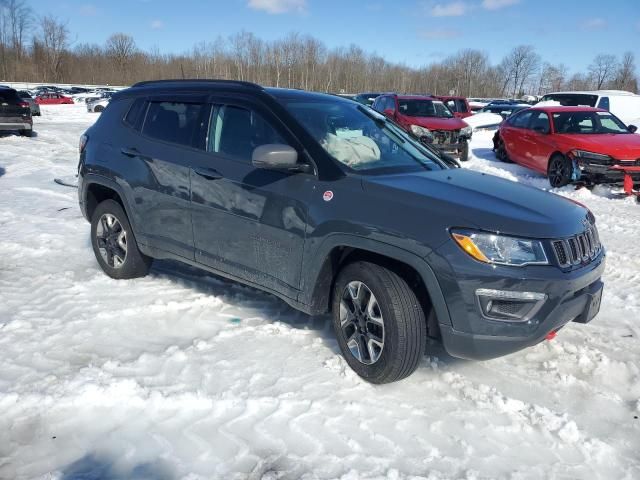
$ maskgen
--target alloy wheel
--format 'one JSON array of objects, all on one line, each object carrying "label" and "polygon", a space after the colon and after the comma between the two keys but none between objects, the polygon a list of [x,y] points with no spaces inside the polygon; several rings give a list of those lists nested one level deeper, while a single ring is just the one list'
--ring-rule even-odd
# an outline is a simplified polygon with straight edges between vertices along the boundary
[{"label": "alloy wheel", "polygon": [[548,176],[549,180],[551,186],[555,188],[563,186],[567,184],[570,174],[567,162],[563,158],[559,157],[554,157],[551,161],[549,168]]},{"label": "alloy wheel", "polygon": [[120,222],[113,214],[105,213],[101,217],[97,225],[96,232],[97,245],[100,253],[104,261],[111,267],[117,269],[122,267],[126,260],[127,254],[127,235]]},{"label": "alloy wheel", "polygon": [[351,281],[346,286],[343,292],[340,304],[340,323],[347,346],[353,357],[363,364],[370,365],[378,361],[383,351],[385,337],[383,316],[377,300],[371,291],[362,281]]}]

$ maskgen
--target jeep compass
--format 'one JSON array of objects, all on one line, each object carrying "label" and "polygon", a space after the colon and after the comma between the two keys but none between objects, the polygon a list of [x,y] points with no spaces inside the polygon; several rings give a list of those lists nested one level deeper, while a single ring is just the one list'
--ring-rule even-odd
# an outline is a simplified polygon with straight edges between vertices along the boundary
[{"label": "jeep compass", "polygon": [[599,311],[605,255],[593,216],[587,208],[550,193],[465,169],[453,168],[388,118],[365,106],[336,96],[229,81],[182,80],[143,82],[116,94],[97,121],[81,138],[78,194],[81,211],[91,225],[91,241],[98,264],[111,278],[126,279],[146,275],[154,258],[178,260],[274,294],[292,306],[311,315],[331,313],[337,340],[347,363],[363,378],[374,383],[392,382],[412,374],[423,356],[428,338],[440,339],[450,355],[470,359],[490,359],[537,344],[570,322],[588,323]]}]

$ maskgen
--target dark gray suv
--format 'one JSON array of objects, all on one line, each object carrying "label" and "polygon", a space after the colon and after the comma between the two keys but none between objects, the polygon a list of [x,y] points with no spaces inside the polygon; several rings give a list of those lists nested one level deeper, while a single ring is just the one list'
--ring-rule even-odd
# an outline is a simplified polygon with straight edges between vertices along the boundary
[{"label": "dark gray suv", "polygon": [[423,356],[428,337],[440,339],[450,355],[470,359],[490,359],[531,346],[552,335],[569,321],[588,323],[599,311],[605,254],[590,210],[553,194],[466,169],[455,168],[383,116],[365,106],[333,96],[294,90],[267,88],[239,81],[145,81],[114,95],[107,109],[80,140],[79,201],[83,214],[91,223],[91,239],[98,264],[112,278],[133,278],[147,274],[153,258],[177,260],[270,292],[296,308],[313,315],[331,312],[339,345],[349,365],[364,379],[378,384],[398,380],[412,373]]}]

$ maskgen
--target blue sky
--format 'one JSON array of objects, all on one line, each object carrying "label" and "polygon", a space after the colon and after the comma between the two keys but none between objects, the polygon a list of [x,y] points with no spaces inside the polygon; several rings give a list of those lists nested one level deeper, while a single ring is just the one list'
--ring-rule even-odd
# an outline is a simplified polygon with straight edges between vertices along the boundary
[{"label": "blue sky", "polygon": [[638,51],[640,43],[640,0],[380,0],[127,0],[113,0],[106,2],[63,0],[53,8],[51,0],[28,0],[38,13],[52,13],[67,22],[76,43],[103,43],[112,32],[131,33],[139,47],[146,49],[157,47],[162,53],[183,52],[199,42],[226,36],[244,29],[264,39],[280,38],[292,30],[321,39],[329,47],[346,46],[354,42],[366,51],[378,53],[390,61],[418,66],[436,61],[462,48],[477,48],[487,52],[495,64],[515,45],[532,44],[546,61],[565,64],[573,71],[583,71],[597,53],[612,53],[619,56],[626,50]]}]

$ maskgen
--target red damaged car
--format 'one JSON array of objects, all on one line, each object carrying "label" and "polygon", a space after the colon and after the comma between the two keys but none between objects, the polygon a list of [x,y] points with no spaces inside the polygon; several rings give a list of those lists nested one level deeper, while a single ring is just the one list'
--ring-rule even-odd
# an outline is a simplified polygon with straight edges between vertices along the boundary
[{"label": "red damaged car", "polygon": [[46,93],[39,95],[35,98],[35,102],[39,105],[46,105],[69,104],[74,104],[73,99],[64,95],[57,93]]},{"label": "red damaged car", "polygon": [[[623,183],[623,168],[640,167],[640,135],[635,134],[637,129],[634,125],[627,126],[614,115],[605,110],[589,107],[573,107],[554,106],[550,107],[534,107],[519,112],[507,118],[501,125],[494,137],[494,149],[499,160],[514,162],[547,175],[551,187],[561,187],[573,182],[584,182],[588,184],[607,183]],[[640,172],[632,175],[633,182],[640,182]]]},{"label": "red damaged car", "polygon": [[455,116],[447,106],[440,100],[430,96],[385,94],[376,98],[372,106],[373,109],[383,114],[394,121],[422,142],[431,146],[442,152],[458,155],[461,161],[468,161],[469,146],[472,130],[465,122]]},{"label": "red damaged car", "polygon": [[434,95],[434,98],[438,99],[444,102],[447,107],[453,112],[454,116],[458,118],[464,119],[472,115],[471,107],[468,102],[467,98],[460,96],[442,96]]}]

